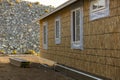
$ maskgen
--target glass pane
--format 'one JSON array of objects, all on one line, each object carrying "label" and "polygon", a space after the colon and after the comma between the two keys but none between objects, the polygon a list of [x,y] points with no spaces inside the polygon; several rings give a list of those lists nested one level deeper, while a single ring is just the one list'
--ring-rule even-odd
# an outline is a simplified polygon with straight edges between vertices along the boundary
[{"label": "glass pane", "polygon": [[95,0],[92,6],[94,7],[92,7],[93,9],[93,10],[101,8],[104,8],[105,6],[105,0]]},{"label": "glass pane", "polygon": [[94,2],[92,6],[93,10],[97,9],[98,7],[98,1],[97,0],[95,1]]},{"label": "glass pane", "polygon": [[73,41],[75,41],[75,13],[74,11],[72,15],[73,21],[72,20],[73,23]]},{"label": "glass pane", "polygon": [[59,38],[59,21],[56,21],[56,38]]},{"label": "glass pane", "polygon": [[77,10],[76,13],[76,41],[80,41],[80,10]]},{"label": "glass pane", "polygon": [[44,26],[44,43],[45,45],[47,41],[46,40],[46,34],[47,36],[46,31],[46,26]]},{"label": "glass pane", "polygon": [[98,4],[99,4],[98,8],[106,7],[105,6],[105,0],[98,0]]}]

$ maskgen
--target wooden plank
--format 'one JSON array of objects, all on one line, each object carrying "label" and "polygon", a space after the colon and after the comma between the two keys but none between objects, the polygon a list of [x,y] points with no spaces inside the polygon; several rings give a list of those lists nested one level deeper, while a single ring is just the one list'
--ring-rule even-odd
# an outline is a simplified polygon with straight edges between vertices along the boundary
[{"label": "wooden plank", "polygon": [[9,58],[11,64],[19,67],[24,67],[25,68],[30,67],[30,62],[26,60],[18,58]]}]

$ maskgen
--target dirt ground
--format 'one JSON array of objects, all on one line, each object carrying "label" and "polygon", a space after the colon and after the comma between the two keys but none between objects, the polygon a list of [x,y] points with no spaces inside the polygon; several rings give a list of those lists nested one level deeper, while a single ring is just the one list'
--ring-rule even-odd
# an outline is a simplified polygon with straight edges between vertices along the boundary
[{"label": "dirt ground", "polygon": [[[35,56],[31,56],[32,55],[28,56],[18,56],[16,57],[22,58],[23,58],[32,62],[31,66],[29,67],[31,68],[22,68],[14,66],[9,63],[9,57],[11,57],[11,56],[0,56],[0,80],[71,80],[70,78],[66,77],[63,75],[57,72],[56,72],[53,70],[48,69],[44,67],[39,64],[39,59],[40,61],[39,57]],[[15,57],[17,56],[13,56],[12,57]]]}]

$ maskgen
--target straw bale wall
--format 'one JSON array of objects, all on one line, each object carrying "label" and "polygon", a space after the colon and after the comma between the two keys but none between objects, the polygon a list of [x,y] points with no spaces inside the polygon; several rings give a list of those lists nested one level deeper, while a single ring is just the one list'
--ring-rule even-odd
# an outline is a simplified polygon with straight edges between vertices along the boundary
[{"label": "straw bale wall", "polygon": [[[110,15],[107,17],[99,19],[92,21],[90,21],[89,16],[89,8],[90,4],[89,0],[84,0],[83,8],[84,14],[84,23],[83,27],[84,37],[84,50],[79,50],[71,49],[71,21],[70,23],[71,17],[71,5],[55,13],[40,21],[41,25],[40,30],[40,41],[41,45],[40,46],[41,52],[41,56],[51,60],[53,60],[59,63],[82,70],[88,72],[101,76],[112,79],[113,80],[120,80],[120,75],[119,77],[120,71],[120,1],[118,0],[110,0]],[[61,28],[61,44],[57,45],[55,43],[55,26],[54,28],[55,17],[58,17],[56,16],[61,16],[61,23],[62,27]],[[48,50],[44,50],[43,47],[43,35],[43,23],[44,21],[48,21]]]}]

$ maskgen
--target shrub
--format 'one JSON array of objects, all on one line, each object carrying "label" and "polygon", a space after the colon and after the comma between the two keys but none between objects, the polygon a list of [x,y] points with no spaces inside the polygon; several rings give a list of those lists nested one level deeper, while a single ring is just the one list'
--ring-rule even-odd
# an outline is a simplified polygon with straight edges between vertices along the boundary
[{"label": "shrub", "polygon": [[45,12],[46,13],[48,13],[50,11],[46,9]]},{"label": "shrub", "polygon": [[31,7],[33,6],[32,3],[29,3],[28,6]]},{"label": "shrub", "polygon": [[16,0],[16,3],[20,3],[20,0]]},{"label": "shrub", "polygon": [[12,54],[17,54],[17,51],[15,50],[13,50]]},{"label": "shrub", "polygon": [[37,5],[41,4],[39,2],[35,2],[36,6]]},{"label": "shrub", "polygon": [[0,50],[0,54],[4,54],[6,52],[4,50]]},{"label": "shrub", "polygon": [[37,53],[33,50],[29,50],[24,53],[25,54],[35,54]]}]

